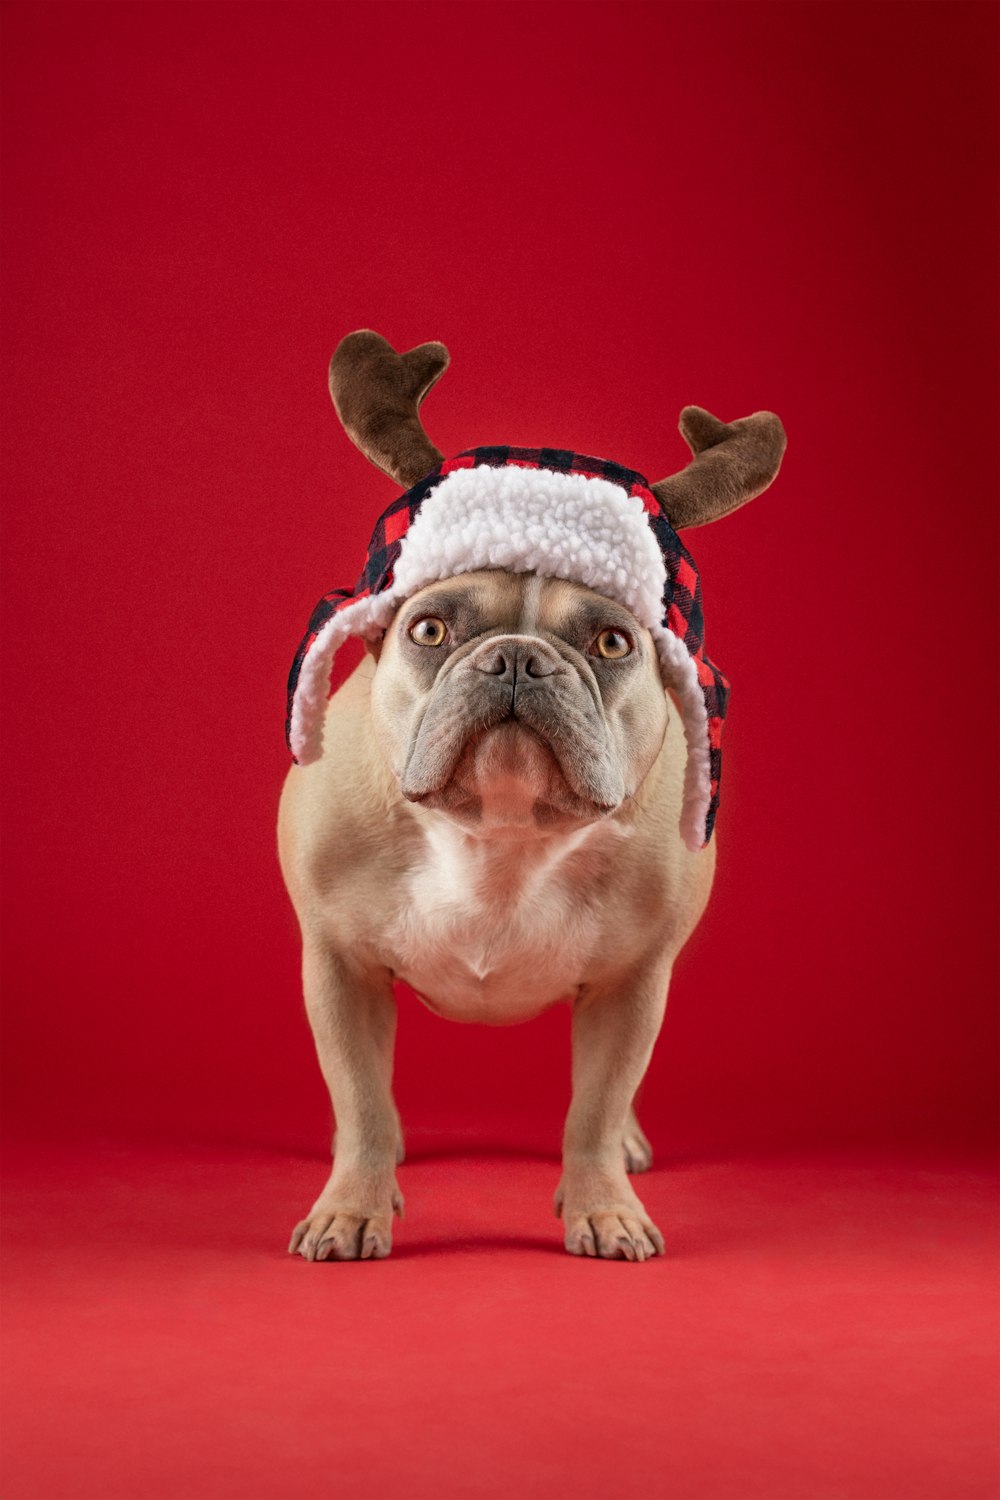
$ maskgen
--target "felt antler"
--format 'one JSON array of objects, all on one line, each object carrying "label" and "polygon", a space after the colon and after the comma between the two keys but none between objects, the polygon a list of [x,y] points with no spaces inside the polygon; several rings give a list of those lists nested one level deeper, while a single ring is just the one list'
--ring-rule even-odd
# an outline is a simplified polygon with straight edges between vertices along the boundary
[{"label": "felt antler", "polygon": [[400,356],[384,338],[370,330],[361,330],[344,337],[333,354],[329,370],[329,388],[337,413],[349,437],[369,460],[407,490],[437,466],[443,456],[424,432],[418,412],[421,402],[449,364],[449,353],[441,343],[423,343]]},{"label": "felt antler", "polygon": [[726,424],[697,406],[684,407],[678,425],[695,457],[685,469],[650,486],[675,530],[706,524],[732,511],[765,490],[778,474],[787,439],[781,422],[774,413],[762,411]]}]

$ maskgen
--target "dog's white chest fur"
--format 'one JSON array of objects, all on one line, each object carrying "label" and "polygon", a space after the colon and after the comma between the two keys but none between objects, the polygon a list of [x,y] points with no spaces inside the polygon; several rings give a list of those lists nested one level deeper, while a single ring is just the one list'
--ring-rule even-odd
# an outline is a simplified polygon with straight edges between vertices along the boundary
[{"label": "dog's white chest fur", "polygon": [[473,837],[442,818],[428,820],[423,832],[423,847],[405,882],[396,938],[396,972],[437,1012],[452,1019],[496,1023],[523,1020],[572,993],[579,984],[601,930],[599,893],[594,882],[609,842],[618,842],[624,831],[608,825],[523,840]]}]

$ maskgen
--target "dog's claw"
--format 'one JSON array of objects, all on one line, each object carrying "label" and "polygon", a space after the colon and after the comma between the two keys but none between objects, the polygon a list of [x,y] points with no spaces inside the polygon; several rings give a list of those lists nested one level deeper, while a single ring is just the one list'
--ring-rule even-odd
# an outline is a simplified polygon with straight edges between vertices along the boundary
[{"label": "dog's claw", "polygon": [[597,1248],[593,1235],[588,1231],[583,1231],[574,1236],[567,1234],[567,1249],[573,1254],[593,1258],[597,1256]]}]

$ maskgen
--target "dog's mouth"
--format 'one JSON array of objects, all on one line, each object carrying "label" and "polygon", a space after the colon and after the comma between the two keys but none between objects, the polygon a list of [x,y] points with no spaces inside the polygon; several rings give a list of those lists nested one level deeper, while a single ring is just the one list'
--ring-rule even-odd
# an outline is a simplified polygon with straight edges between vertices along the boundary
[{"label": "dog's mouth", "polygon": [[600,802],[572,782],[560,744],[511,713],[496,722],[473,728],[460,747],[447,774],[436,786],[407,788],[404,777],[403,790],[409,800],[444,811],[468,823],[546,827],[568,822],[591,821],[612,811],[616,803]]},{"label": "dog's mouth", "polygon": [[493,789],[511,782],[522,785],[529,790],[539,792],[557,782],[568,787],[564,769],[556,747],[540,732],[511,714],[499,723],[475,731],[469,736],[458,758],[450,780],[475,789]]}]

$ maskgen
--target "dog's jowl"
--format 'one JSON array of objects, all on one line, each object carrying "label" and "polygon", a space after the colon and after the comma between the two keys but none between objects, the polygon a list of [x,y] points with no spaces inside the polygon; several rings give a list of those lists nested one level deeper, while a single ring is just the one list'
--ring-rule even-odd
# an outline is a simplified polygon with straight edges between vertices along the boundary
[{"label": "dog's jowl", "polygon": [[[279,858],[302,931],[305,1002],[337,1125],[332,1173],[293,1234],[290,1249],[310,1261],[385,1257],[403,1201],[397,1178],[404,1138],[392,1091],[396,980],[407,982],[440,1017],[502,1025],[527,1019],[559,1001],[572,1006],[572,1091],[555,1200],[571,1253],[637,1262],[663,1252],[664,1240],[628,1179],[653,1159],[633,1106],[663,1018],[673,962],[705,908],[712,882],[728,681],[706,654],[698,572],[677,531],[717,519],[767,488],[778,471],[785,443],[781,422],[767,411],[727,424],[692,406],[680,418],[694,458],[685,470],[653,484],[618,464],[559,449],[478,448],[445,460],[421,428],[419,405],[449,361],[443,345],[426,344],[399,356],[382,337],[365,330],[343,339],[330,364],[330,393],[350,438],[405,490],[378,519],[359,584],[326,594],[314,612],[290,673],[287,729],[293,757],[279,815]],[[328,695],[336,648],[351,635],[365,638],[369,652],[338,692]]]}]

